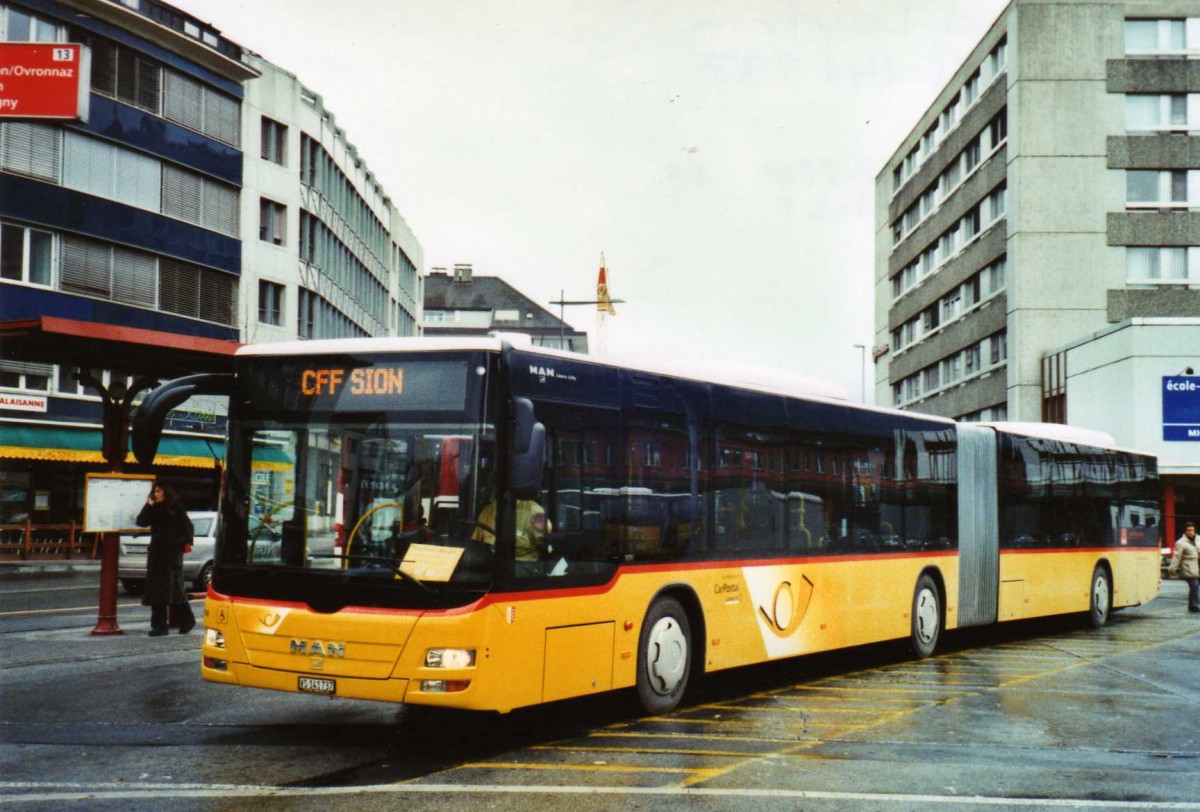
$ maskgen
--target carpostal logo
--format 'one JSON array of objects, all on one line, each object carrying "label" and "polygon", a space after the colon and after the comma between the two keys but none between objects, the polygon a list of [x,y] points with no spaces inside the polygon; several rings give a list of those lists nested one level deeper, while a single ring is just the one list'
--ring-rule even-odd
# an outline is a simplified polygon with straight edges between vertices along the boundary
[{"label": "carpostal logo", "polygon": [[744,568],[743,574],[757,618],[761,636],[769,656],[778,657],[799,653],[803,649],[805,634],[802,629],[816,585],[805,575],[789,566]]},{"label": "carpostal logo", "polygon": [[531,364],[529,368],[530,375],[536,377],[540,383],[545,383],[550,379],[569,381],[576,381],[576,376],[568,374],[557,374],[554,367],[548,367]]}]

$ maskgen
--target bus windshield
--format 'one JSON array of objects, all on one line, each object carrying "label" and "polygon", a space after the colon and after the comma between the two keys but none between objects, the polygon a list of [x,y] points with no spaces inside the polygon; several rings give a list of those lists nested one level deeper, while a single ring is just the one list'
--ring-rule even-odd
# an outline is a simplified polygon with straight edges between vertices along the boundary
[{"label": "bus windshield", "polygon": [[250,359],[238,370],[242,399],[232,407],[222,533],[214,586],[240,594],[299,598],[311,604],[405,606],[444,601],[446,594],[485,590],[493,580],[494,535],[480,533],[475,517],[493,499],[495,434],[486,410],[488,369],[485,357],[463,354],[452,357],[367,356],[265,361]]}]

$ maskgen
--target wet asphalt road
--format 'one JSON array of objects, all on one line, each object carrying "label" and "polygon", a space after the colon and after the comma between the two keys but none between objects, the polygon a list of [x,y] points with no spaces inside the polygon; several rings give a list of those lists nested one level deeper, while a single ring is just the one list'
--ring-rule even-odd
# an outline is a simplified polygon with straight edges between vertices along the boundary
[{"label": "wet asphalt road", "polygon": [[117,617],[126,635],[94,638],[96,572],[18,577],[0,572],[0,804],[27,809],[444,809],[758,809],[1200,809],[1200,617],[1185,613],[1183,584],[1167,581],[1158,601],[1116,614],[1105,630],[1085,630],[1074,617],[948,634],[937,657],[913,663],[899,645],[881,645],[713,675],[701,680],[681,709],[662,717],[640,718],[631,697],[618,694],[498,715],[450,713],[398,716],[393,707],[370,703],[228,689],[198,679],[198,634],[147,639],[148,611],[122,593]]}]

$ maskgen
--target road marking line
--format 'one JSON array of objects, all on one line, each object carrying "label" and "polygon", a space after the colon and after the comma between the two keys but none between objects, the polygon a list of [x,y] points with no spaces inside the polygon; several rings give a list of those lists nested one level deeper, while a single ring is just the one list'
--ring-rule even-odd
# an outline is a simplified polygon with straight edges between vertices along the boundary
[{"label": "road marking line", "polygon": [[[98,606],[93,604],[88,606],[14,611],[0,612],[0,617],[13,617],[26,615],[43,614],[56,614],[83,611],[98,611]],[[132,608],[143,607],[142,603],[140,601],[132,603],[119,603],[116,608]],[[200,598],[190,597],[189,603],[194,602]]]},{"label": "road marking line", "polygon": [[[0,612],[0,617],[12,617],[28,615],[47,614],[57,614],[73,612],[86,611],[94,612],[98,611],[98,606],[94,605],[79,607],[71,607],[52,609],[24,610],[18,611]],[[139,602],[137,603],[117,604],[117,609],[139,607],[143,605]]]},{"label": "road marking line", "polygon": [[675,787],[510,786],[505,785],[423,784],[390,784],[369,786],[301,788],[246,785],[161,784],[125,784],[118,790],[110,784],[43,784],[28,782],[0,782],[0,790],[43,790],[35,793],[0,795],[0,803],[96,800],[136,800],[166,798],[254,798],[421,794],[488,795],[506,794],[551,796],[560,795],[797,799],[842,801],[875,804],[982,806],[1005,808],[1072,808],[1159,810],[1200,810],[1200,802],[1105,800],[1066,798],[1059,799],[988,796],[921,795],[916,794],[836,792],[761,788],[749,789],[726,789]]}]

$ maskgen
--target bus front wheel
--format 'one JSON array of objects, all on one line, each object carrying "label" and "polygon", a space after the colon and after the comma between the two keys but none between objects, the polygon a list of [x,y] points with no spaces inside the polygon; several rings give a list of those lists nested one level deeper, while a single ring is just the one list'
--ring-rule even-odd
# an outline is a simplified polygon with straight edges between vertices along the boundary
[{"label": "bus front wheel", "polygon": [[1107,569],[1103,566],[1098,564],[1095,568],[1091,579],[1089,621],[1092,628],[1100,628],[1106,624],[1111,610],[1111,584]]},{"label": "bus front wheel", "polygon": [[941,629],[941,615],[939,591],[932,577],[924,573],[918,580],[914,593],[912,606],[910,644],[915,655],[919,658],[927,658],[935,652]]},{"label": "bus front wheel", "polygon": [[691,660],[691,633],[687,616],[679,602],[671,598],[662,598],[653,604],[647,614],[640,634],[636,688],[639,700],[647,713],[658,714],[669,712],[679,704],[689,679]]}]

